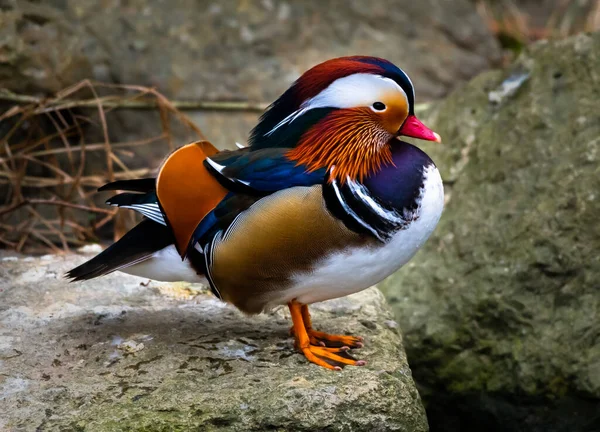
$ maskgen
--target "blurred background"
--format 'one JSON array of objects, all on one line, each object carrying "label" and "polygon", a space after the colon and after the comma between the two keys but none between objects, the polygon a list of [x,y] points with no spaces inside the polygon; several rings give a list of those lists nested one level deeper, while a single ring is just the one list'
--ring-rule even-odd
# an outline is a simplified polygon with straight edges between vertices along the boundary
[{"label": "blurred background", "polygon": [[598,151],[600,1],[596,0],[313,0],[305,1],[97,0],[0,0],[0,247],[27,253],[66,252],[92,242],[108,243],[136,223],[132,214],[107,208],[96,188],[111,180],[151,176],[170,149],[204,137],[223,149],[243,143],[263,110],[307,68],[332,57],[360,54],[384,57],[403,68],[415,83],[419,114],[444,137],[445,149],[424,145],[443,171],[449,203],[437,236],[416,259],[420,263],[382,286],[405,332],[409,360],[427,407],[431,431],[600,431],[600,345],[598,283]]},{"label": "blurred background", "polygon": [[[355,1],[341,3],[333,1],[281,2],[274,1],[112,0],[85,2],[62,0],[0,0],[0,108],[2,112],[0,131],[0,195],[3,207],[0,211],[0,244],[20,251],[35,252],[54,251],[120,235],[134,222],[132,214],[115,216],[114,210],[96,208],[103,200],[95,197],[95,188],[110,180],[147,175],[159,165],[165,154],[176,146],[203,137],[221,148],[231,148],[235,142],[243,143],[262,110],[288,87],[303,71],[324,60],[342,55],[363,54],[384,57],[404,68],[415,83],[419,103],[438,100],[482,71],[508,64],[526,45],[540,38],[558,38],[600,27],[600,5],[592,0],[555,0]],[[67,206],[64,202],[86,207]]]}]

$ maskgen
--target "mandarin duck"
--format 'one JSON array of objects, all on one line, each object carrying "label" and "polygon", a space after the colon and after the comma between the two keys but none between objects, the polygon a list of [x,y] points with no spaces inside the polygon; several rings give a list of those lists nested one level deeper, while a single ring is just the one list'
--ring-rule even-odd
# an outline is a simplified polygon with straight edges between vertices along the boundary
[{"label": "mandarin duck", "polygon": [[348,349],[363,347],[363,339],[357,336],[333,335],[314,330],[307,305],[359,292],[379,282],[403,266],[427,240],[441,217],[444,201],[442,180],[434,163],[421,149],[400,140],[400,135],[439,142],[441,138],[418,120],[414,113],[415,95],[411,79],[399,68],[382,58],[356,56],[329,60],[307,71],[265,111],[252,131],[247,146],[231,151],[217,151],[207,140],[182,146],[167,157],[155,178],[118,181],[103,186],[98,190],[127,190],[108,200],[107,204],[138,211],[146,218],[100,254],[66,274],[74,280],[85,280],[118,271],[160,281],[186,281],[207,284],[215,295],[246,313],[255,314],[283,304],[290,308],[295,345],[309,361],[329,369],[366,364],[349,354]]}]

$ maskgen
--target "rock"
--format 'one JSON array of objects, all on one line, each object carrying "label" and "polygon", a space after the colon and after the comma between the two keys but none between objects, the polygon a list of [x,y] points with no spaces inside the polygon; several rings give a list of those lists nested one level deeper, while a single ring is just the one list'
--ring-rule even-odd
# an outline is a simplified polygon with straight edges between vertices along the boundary
[{"label": "rock", "polygon": [[429,112],[426,118],[444,138],[444,147],[426,146],[445,178],[449,201],[435,234],[409,265],[382,285],[401,325],[415,378],[425,392],[432,431],[595,431],[600,429],[600,282],[600,164],[600,33],[532,45],[509,69],[482,74]]},{"label": "rock", "polygon": [[[409,1],[382,0],[366,3],[362,0],[343,2],[313,0],[300,2],[248,1],[241,0],[215,1],[180,0],[176,1],[155,1],[145,0],[86,2],[8,0],[0,12],[3,40],[0,44],[0,86],[21,92],[54,92],[83,78],[119,83],[153,86],[171,98],[248,100],[271,103],[306,69],[329,58],[345,55],[365,54],[385,57],[406,69],[416,85],[420,101],[440,97],[456,86],[498,62],[501,56],[500,48],[469,0],[442,1],[438,0]],[[204,132],[219,147],[232,147],[235,141],[244,142],[257,117],[256,113],[247,114],[203,112],[194,117]],[[143,113],[130,119],[131,112],[118,111],[122,119],[113,126],[115,138],[122,140],[134,124],[143,123],[146,130],[159,125],[158,120]],[[141,127],[135,130],[139,138]]]},{"label": "rock", "polygon": [[[500,58],[499,47],[468,0],[458,0],[451,3],[435,0],[421,2],[384,0],[367,4],[359,0],[352,0],[339,7],[332,1],[281,2],[213,1],[180,0],[173,2],[144,0],[93,2],[69,2],[50,0],[41,5],[37,2],[8,0],[3,12],[6,34],[4,63],[8,70],[16,68],[9,81],[0,84],[16,90],[59,90],[39,77],[69,80],[62,72],[67,68],[66,56],[85,63],[88,77],[106,81],[152,85],[174,98],[226,98],[272,101],[286,89],[291,81],[312,65],[332,57],[360,53],[381,56],[405,66],[424,98],[440,97],[460,82],[487,68]],[[30,80],[15,79],[23,69],[29,70]]]},{"label": "rock", "polygon": [[186,284],[161,284],[118,273],[87,282],[70,284],[62,278],[63,272],[84,260],[79,255],[49,256],[38,258],[0,257],[0,430],[26,430],[138,431],[203,430],[213,431],[264,430],[304,431],[308,430],[427,431],[427,420],[404,353],[401,340],[382,295],[373,288],[352,296],[313,306],[314,322],[327,331],[355,332],[365,336],[367,345],[358,353],[369,362],[365,367],[347,368],[338,373],[310,364],[294,350],[288,331],[290,323],[286,308],[254,317],[247,317],[214,298],[208,292]]}]

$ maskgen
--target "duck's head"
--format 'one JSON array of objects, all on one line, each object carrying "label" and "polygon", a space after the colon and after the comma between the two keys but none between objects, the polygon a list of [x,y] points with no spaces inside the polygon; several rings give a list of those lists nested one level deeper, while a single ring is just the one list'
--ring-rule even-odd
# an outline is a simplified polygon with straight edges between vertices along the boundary
[{"label": "duck's head", "polygon": [[397,142],[396,137],[405,136],[440,142],[440,136],[425,126],[414,114],[415,94],[411,80],[401,69],[386,60],[374,57],[354,56],[329,60],[308,70],[277,100],[270,106],[252,132],[249,142],[253,148],[278,147],[291,147],[288,157],[308,166],[312,170],[335,167],[333,176],[343,182],[346,178],[359,179],[376,171],[385,163],[391,163],[390,146]]}]

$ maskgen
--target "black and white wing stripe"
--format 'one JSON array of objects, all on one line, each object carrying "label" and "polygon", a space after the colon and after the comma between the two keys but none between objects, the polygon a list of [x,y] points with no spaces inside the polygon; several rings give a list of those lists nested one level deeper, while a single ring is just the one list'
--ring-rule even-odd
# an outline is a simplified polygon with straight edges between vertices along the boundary
[{"label": "black and white wing stripe", "polygon": [[135,210],[149,219],[162,225],[167,225],[163,214],[158,203],[158,200],[154,191],[145,194],[127,193],[118,194],[106,201],[106,204],[113,206]]}]

